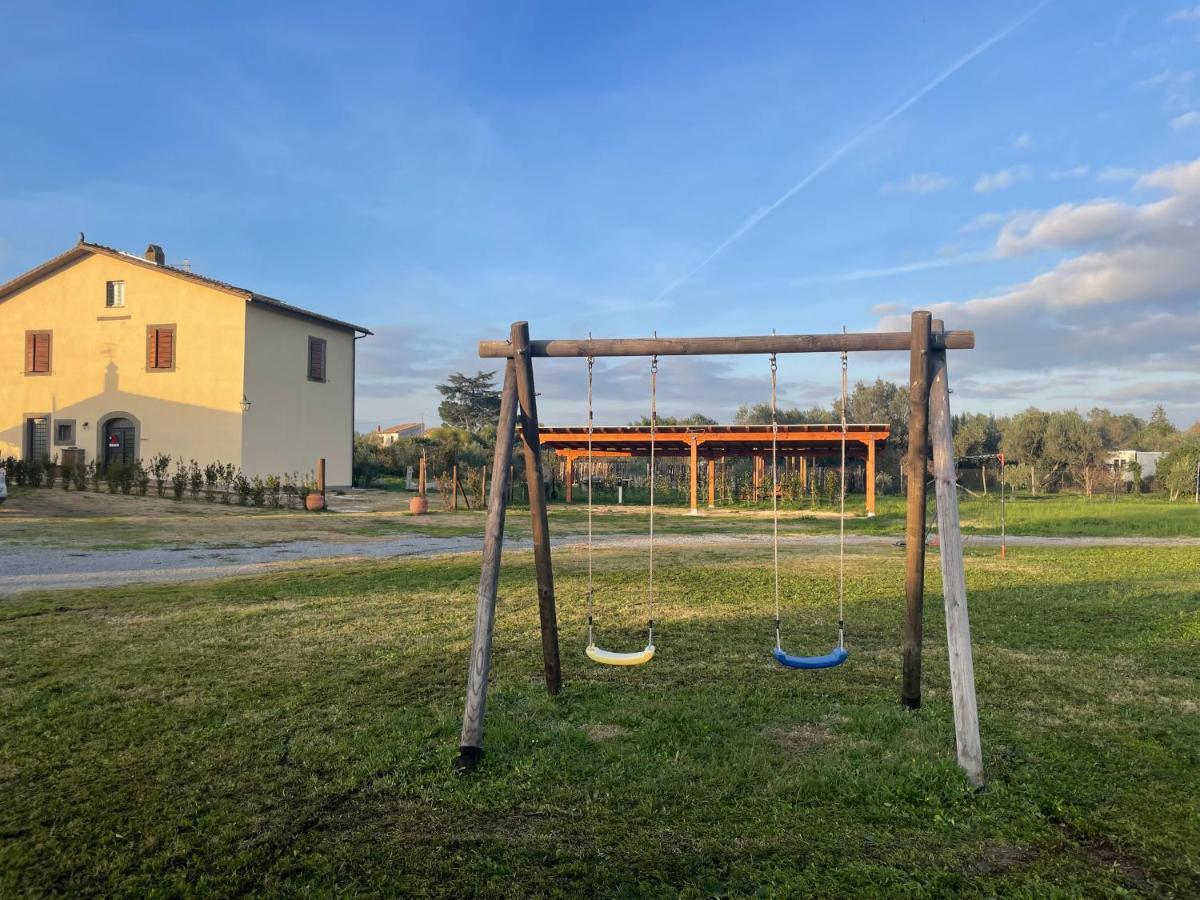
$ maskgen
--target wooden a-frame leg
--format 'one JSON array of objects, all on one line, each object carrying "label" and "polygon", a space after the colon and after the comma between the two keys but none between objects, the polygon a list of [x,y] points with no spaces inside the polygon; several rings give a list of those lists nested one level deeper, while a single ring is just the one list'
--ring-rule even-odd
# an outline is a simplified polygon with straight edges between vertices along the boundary
[{"label": "wooden a-frame leg", "polygon": [[510,359],[505,368],[488,506],[480,579],[477,598],[476,617],[459,754],[454,763],[454,769],[459,772],[468,772],[478,765],[482,752],[482,742],[491,649],[506,510],[512,471],[510,461],[514,444],[517,401],[517,389],[514,363]]},{"label": "wooden a-frame leg", "polygon": [[929,413],[930,436],[932,440],[942,577],[951,687],[958,762],[972,785],[978,788],[984,785],[982,755],[979,727],[959,516],[946,358],[945,350],[931,353]]}]

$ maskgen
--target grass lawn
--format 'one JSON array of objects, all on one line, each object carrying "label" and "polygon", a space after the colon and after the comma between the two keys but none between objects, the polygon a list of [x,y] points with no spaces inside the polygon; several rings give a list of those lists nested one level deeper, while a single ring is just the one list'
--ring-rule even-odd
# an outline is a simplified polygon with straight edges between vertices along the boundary
[{"label": "grass lawn", "polygon": [[[1004,564],[988,551],[967,558],[988,789],[972,795],[955,767],[936,553],[932,554],[926,624],[925,707],[913,715],[897,707],[902,561],[898,550],[855,552],[847,564],[850,662],[836,670],[786,671],[771,661],[770,573],[764,552],[718,546],[660,552],[657,659],[636,670],[595,667],[583,657],[584,556],[562,551],[556,557],[566,685],[557,701],[543,693],[531,557],[513,553],[503,569],[484,767],[469,779],[452,776],[478,572],[474,556],[368,564],[249,579],[17,597],[0,603],[0,893],[173,894],[597,895],[846,894],[1199,895],[1200,884],[1200,552],[1195,548],[1025,549]],[[793,652],[825,652],[834,638],[836,556],[817,549],[786,554],[785,644]],[[596,557],[602,644],[625,650],[643,641],[644,555],[609,551]]]}]

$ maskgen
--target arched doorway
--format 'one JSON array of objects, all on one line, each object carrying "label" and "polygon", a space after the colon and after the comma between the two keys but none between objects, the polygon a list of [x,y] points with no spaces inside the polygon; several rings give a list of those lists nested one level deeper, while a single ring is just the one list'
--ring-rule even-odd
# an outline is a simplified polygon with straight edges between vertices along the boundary
[{"label": "arched doorway", "polygon": [[131,464],[137,459],[136,446],[136,426],[129,418],[117,417],[106,421],[103,428],[104,470],[114,463],[125,465]]}]

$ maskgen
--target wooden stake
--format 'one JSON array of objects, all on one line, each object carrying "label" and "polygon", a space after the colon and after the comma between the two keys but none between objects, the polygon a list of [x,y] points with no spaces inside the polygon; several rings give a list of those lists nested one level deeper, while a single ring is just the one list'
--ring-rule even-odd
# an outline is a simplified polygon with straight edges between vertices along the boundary
[{"label": "wooden stake", "polygon": [[510,359],[505,369],[494,458],[493,471],[501,474],[493,478],[490,501],[485,529],[481,574],[477,596],[476,617],[459,754],[454,763],[454,769],[459,772],[466,772],[476,768],[481,756],[492,639],[508,494],[512,469],[508,462],[511,458],[514,444],[517,401],[515,366]]},{"label": "wooden stake", "polygon": [[453,510],[458,511],[458,495],[459,493],[458,484],[457,465],[452,465],[452,496]]},{"label": "wooden stake", "polygon": [[929,355],[930,350],[931,314],[926,311],[914,311],[912,315],[910,360],[908,474],[906,529],[906,602],[903,635],[901,703],[907,709],[919,709],[921,702],[921,672],[923,593],[926,527],[926,483],[928,435]]},{"label": "wooden stake", "polygon": [[511,336],[516,372],[518,403],[532,525],[532,536],[537,582],[544,666],[547,689],[551,695],[557,694],[561,685],[561,675],[547,507],[543,484],[543,476],[532,359],[529,354],[529,333],[527,321],[512,324]]},{"label": "wooden stake", "polygon": [[318,458],[316,466],[316,490],[324,497],[326,492],[326,458]]},{"label": "wooden stake", "polygon": [[483,464],[481,470],[481,483],[480,504],[481,508],[486,508],[487,502],[487,465]]},{"label": "wooden stake", "polygon": [[929,425],[932,442],[945,616],[958,762],[971,784],[978,788],[984,784],[979,727],[958,506],[953,438],[945,350],[931,353],[931,379],[929,405]]}]

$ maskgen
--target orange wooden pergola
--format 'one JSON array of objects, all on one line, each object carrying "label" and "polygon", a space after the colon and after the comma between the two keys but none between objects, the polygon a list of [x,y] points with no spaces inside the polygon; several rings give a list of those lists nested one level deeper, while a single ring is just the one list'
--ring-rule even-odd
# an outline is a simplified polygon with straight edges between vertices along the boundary
[{"label": "orange wooden pergola", "polygon": [[[772,425],[716,425],[712,426],[658,426],[655,430],[655,455],[690,458],[690,509],[692,514],[698,514],[699,461],[706,460],[708,476],[708,509],[715,507],[716,463],[727,456],[755,458],[755,484],[761,484],[772,447]],[[839,424],[794,424],[778,426],[777,451],[780,456],[797,458],[802,478],[806,478],[809,462],[818,457],[838,456],[843,435]],[[846,434],[847,459],[866,459],[866,509],[868,517],[875,515],[875,467],[877,452],[884,448],[890,435],[890,426],[883,424],[848,424]],[[591,443],[593,458],[649,456],[650,426],[594,426]],[[588,456],[588,429],[583,426],[543,427],[538,429],[541,444],[552,448],[565,464],[566,501],[573,502],[574,462]]]}]

